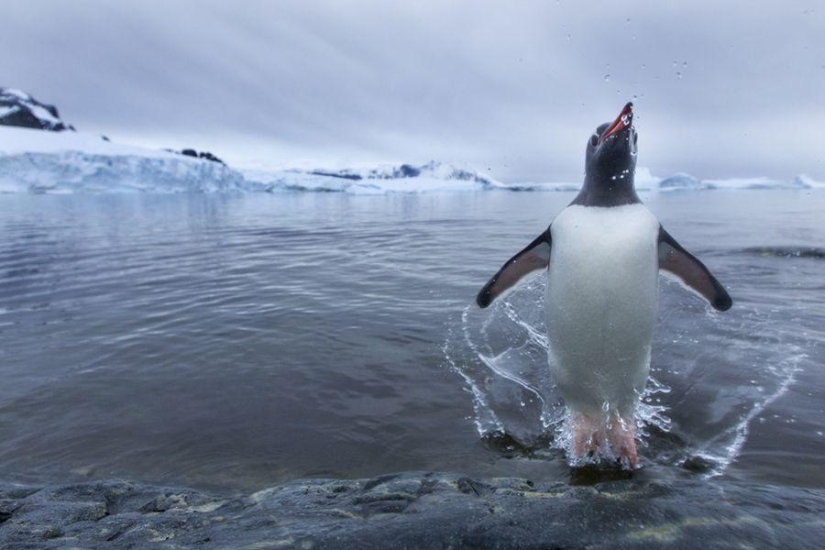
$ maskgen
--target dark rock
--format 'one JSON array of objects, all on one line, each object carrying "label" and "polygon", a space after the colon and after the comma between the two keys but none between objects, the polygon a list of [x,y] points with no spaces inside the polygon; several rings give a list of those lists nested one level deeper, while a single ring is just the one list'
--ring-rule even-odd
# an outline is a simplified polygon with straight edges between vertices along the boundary
[{"label": "dark rock", "polygon": [[689,471],[697,473],[705,473],[709,472],[714,468],[715,464],[707,459],[698,455],[688,457],[682,464],[682,468]]},{"label": "dark rock", "polygon": [[347,171],[335,172],[319,170],[314,170],[309,173],[313,175],[345,179],[354,181],[358,181],[362,179],[362,176]]},{"label": "dark rock", "polygon": [[246,496],[226,498],[187,489],[173,489],[116,481],[39,488],[0,484],[0,539],[1,548],[322,548],[327,549],[460,548],[818,548],[824,534],[825,491],[714,481],[691,480],[665,483],[630,479],[579,486],[556,483],[534,483],[521,479],[477,479],[445,473],[407,473],[366,480],[297,480]]},{"label": "dark rock", "polygon": [[195,158],[199,158],[210,161],[219,163],[225,165],[223,161],[216,156],[210,152],[203,151],[199,152],[191,148],[187,148],[180,151],[180,154],[191,157]]},{"label": "dark rock", "polygon": [[417,177],[421,174],[421,170],[412,166],[408,164],[402,164],[398,169],[399,176],[404,178],[411,177]]},{"label": "dark rock", "polygon": [[41,103],[28,94],[19,90],[0,87],[0,125],[12,126],[53,131],[75,131],[74,127],[65,123],[60,117],[57,108],[52,105]]},{"label": "dark rock", "polygon": [[226,165],[225,164],[221,159],[214,155],[210,152],[200,152],[198,157],[208,160],[222,164]]}]

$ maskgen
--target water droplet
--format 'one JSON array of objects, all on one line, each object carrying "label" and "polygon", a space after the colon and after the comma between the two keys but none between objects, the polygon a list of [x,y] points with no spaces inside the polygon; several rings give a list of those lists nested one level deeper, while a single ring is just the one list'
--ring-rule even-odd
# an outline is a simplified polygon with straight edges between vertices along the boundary
[{"label": "water droplet", "polygon": [[682,74],[681,72],[677,72],[676,75],[677,79],[682,79]]},{"label": "water droplet", "polygon": [[642,70],[646,69],[646,64],[642,64],[641,69],[642,67]]},{"label": "water droplet", "polygon": [[686,61],[685,60],[682,64],[682,67],[685,68],[688,66],[688,62]]},{"label": "water droplet", "polygon": [[627,18],[626,21],[626,23],[630,23],[631,22],[631,18]]},{"label": "water droplet", "polygon": [[677,61],[673,61],[672,65],[674,68],[678,66],[678,62]]},{"label": "water droplet", "polygon": [[604,81],[607,82],[610,80],[611,76],[610,74],[605,74],[604,77]]},{"label": "water droplet", "polygon": [[571,34],[568,33],[566,36],[566,38],[568,41],[571,40]]}]

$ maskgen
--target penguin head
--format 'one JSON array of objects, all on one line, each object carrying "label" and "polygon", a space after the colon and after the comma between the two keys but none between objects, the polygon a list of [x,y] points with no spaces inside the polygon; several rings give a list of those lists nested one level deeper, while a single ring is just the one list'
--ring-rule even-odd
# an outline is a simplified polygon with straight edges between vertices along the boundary
[{"label": "penguin head", "polygon": [[633,104],[628,102],[613,122],[600,125],[588,141],[586,152],[586,175],[588,179],[600,180],[608,184],[613,181],[620,180],[628,180],[632,182],[636,163],[637,145],[637,134],[633,126]]}]

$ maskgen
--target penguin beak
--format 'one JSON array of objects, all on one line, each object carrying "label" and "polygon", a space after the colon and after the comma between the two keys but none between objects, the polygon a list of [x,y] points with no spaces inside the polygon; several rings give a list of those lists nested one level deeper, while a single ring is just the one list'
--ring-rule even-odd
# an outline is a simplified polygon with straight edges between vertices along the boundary
[{"label": "penguin beak", "polygon": [[628,102],[611,125],[608,127],[602,135],[598,143],[600,145],[611,135],[618,132],[626,127],[631,126],[633,117],[632,102]]}]

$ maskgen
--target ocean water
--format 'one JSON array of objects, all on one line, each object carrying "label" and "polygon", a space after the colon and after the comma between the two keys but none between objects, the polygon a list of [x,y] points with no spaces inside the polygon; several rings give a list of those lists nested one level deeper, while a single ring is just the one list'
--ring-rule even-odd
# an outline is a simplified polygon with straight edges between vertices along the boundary
[{"label": "ocean water", "polygon": [[[480,476],[525,476],[535,480],[572,480],[559,439],[560,406],[546,369],[541,304],[543,279],[534,277],[487,311],[472,305],[476,292],[504,261],[535,237],[572,198],[573,193],[522,193],[493,191],[365,196],[325,193],[221,195],[0,196],[0,463],[4,478],[32,482],[57,482],[118,477],[231,492],[256,489],[299,477],[362,477],[406,470],[452,470]],[[821,459],[825,448],[825,192],[805,190],[650,192],[642,197],[672,235],[707,264],[736,301],[729,313],[711,313],[699,299],[663,279],[652,365],[652,378],[639,419],[643,431],[640,476],[658,479],[718,477],[825,488]]]}]

